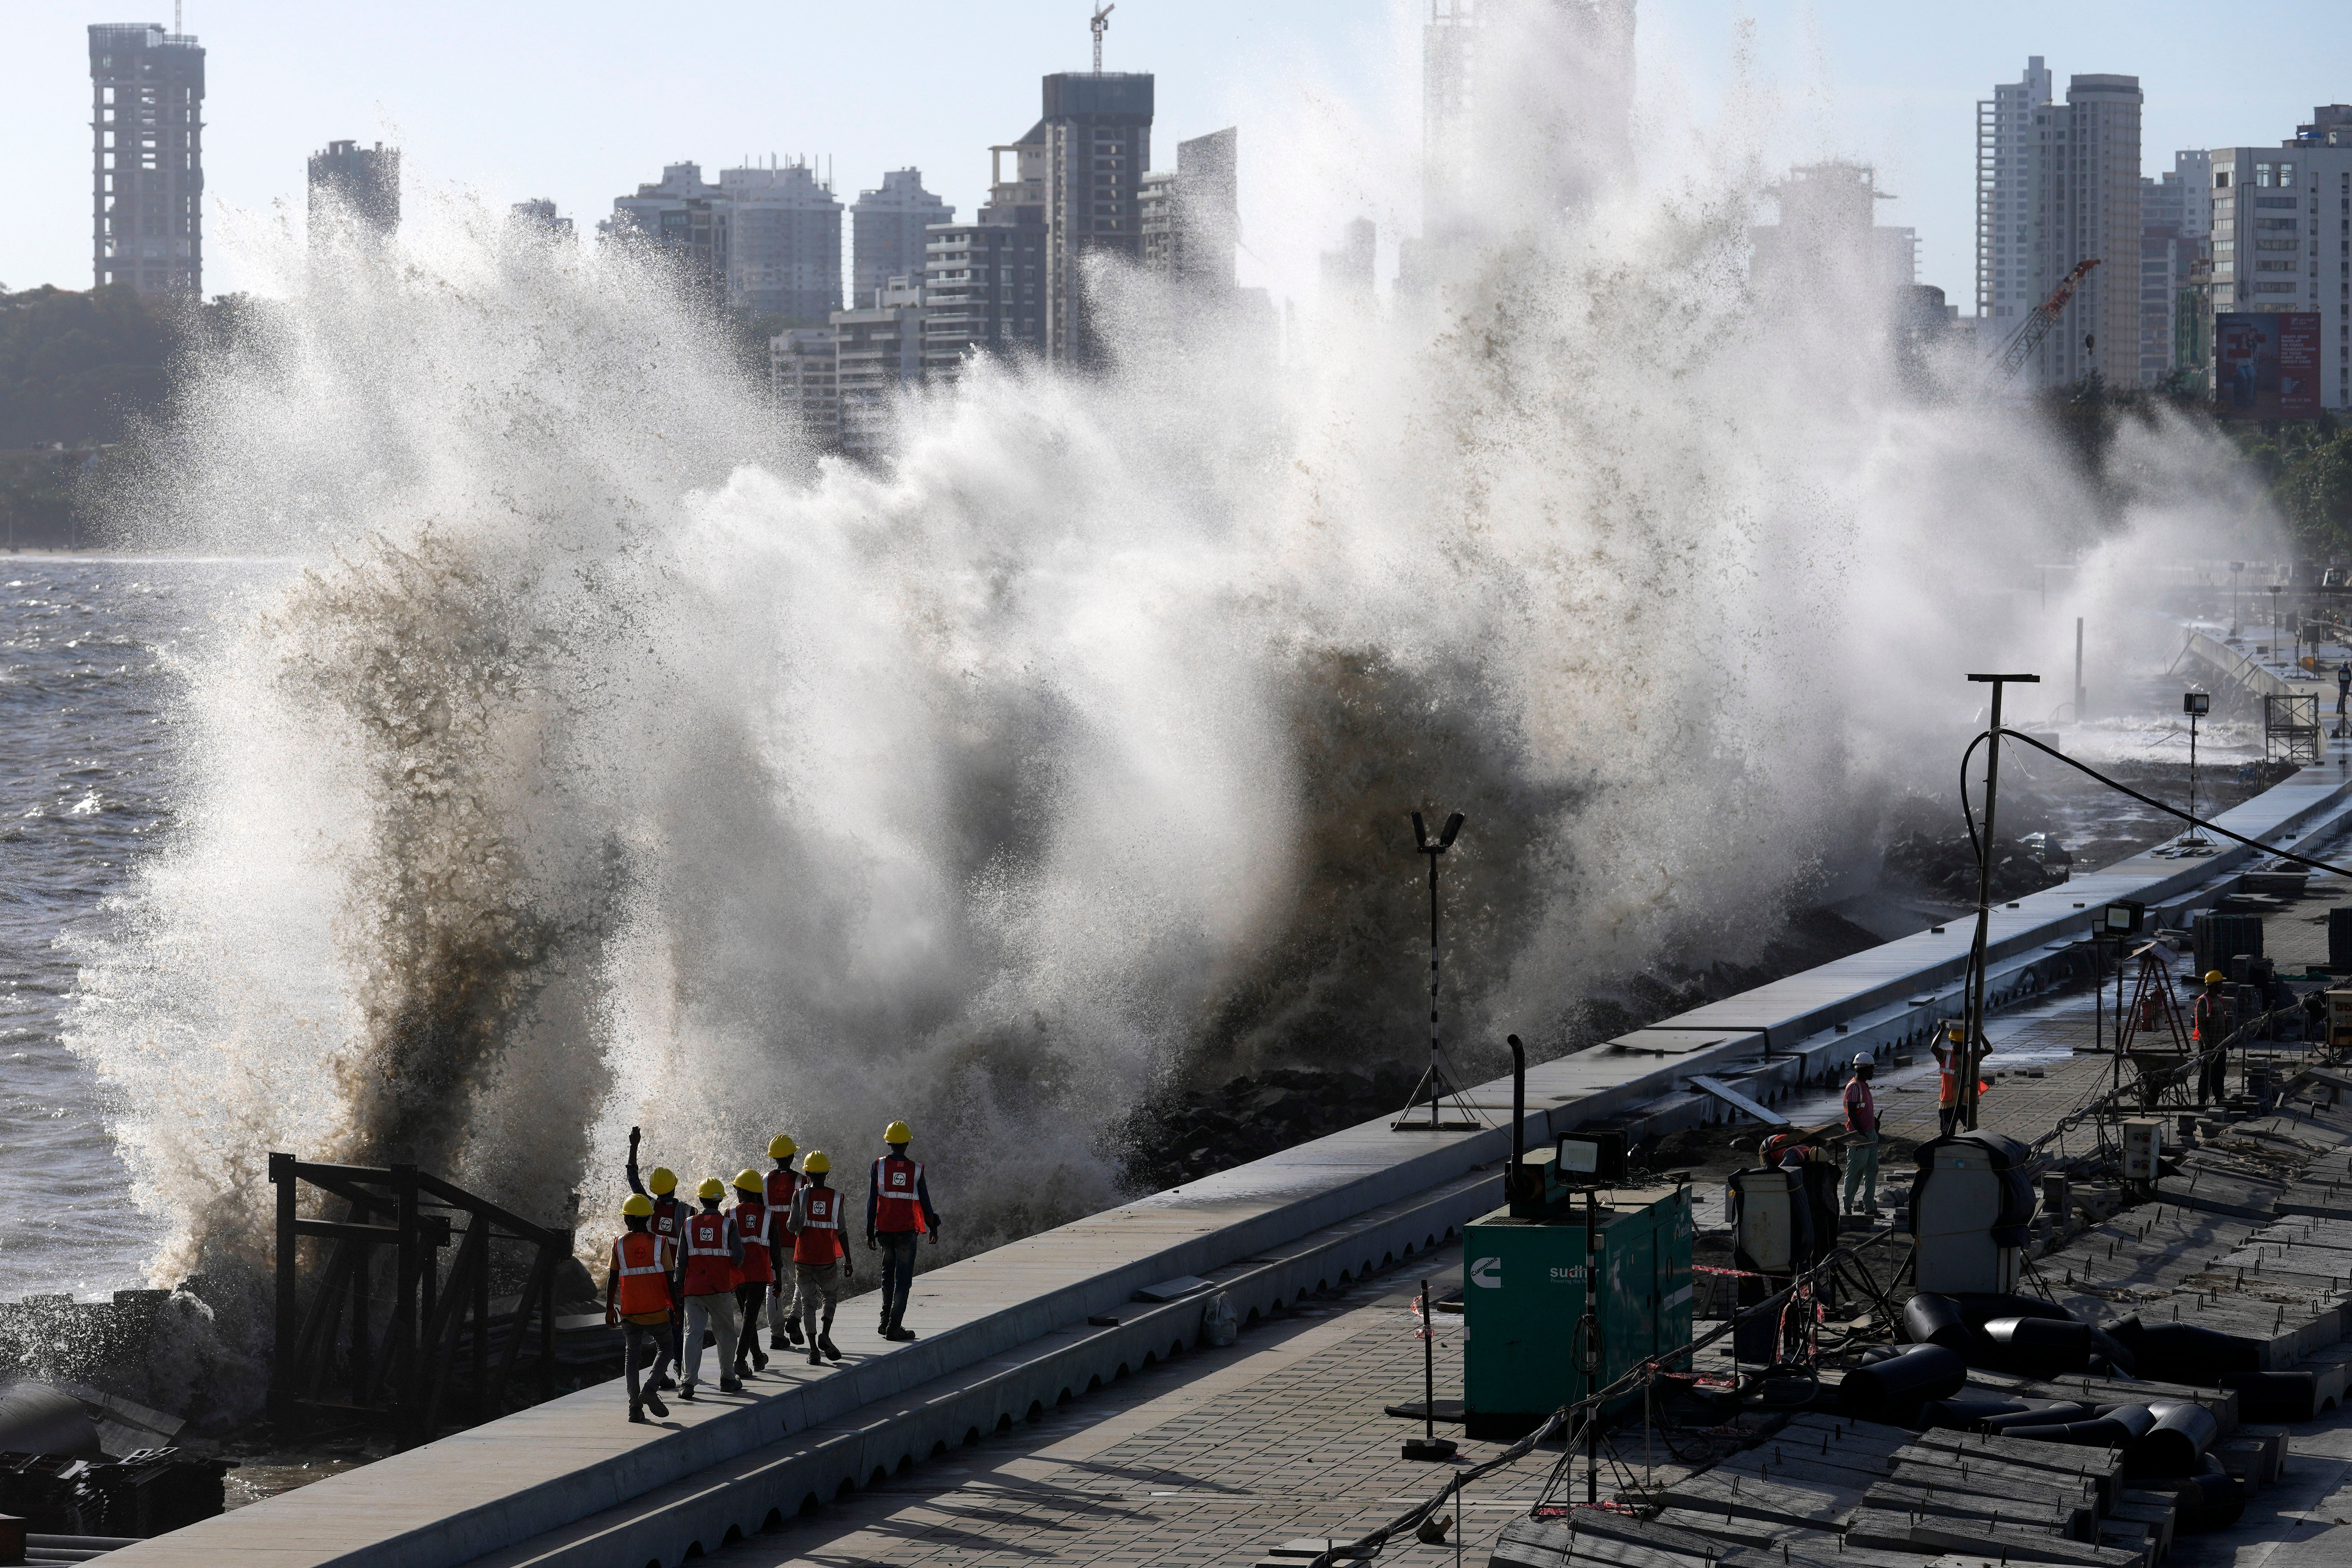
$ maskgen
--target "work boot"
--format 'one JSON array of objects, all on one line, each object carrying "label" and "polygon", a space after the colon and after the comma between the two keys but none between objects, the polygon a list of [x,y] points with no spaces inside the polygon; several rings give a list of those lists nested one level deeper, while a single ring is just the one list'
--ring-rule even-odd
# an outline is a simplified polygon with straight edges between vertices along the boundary
[{"label": "work boot", "polygon": [[678,1386],[676,1380],[666,1373],[654,1383],[653,1386],[656,1391],[665,1392],[672,1390]]},{"label": "work boot", "polygon": [[792,1346],[786,1335],[781,1331],[772,1331],[769,1337],[768,1348],[772,1352],[782,1352]]},{"label": "work boot", "polygon": [[902,1325],[893,1325],[885,1336],[891,1341],[900,1342],[912,1342],[918,1338],[917,1333]]},{"label": "work boot", "polygon": [[[803,1333],[797,1317],[786,1320],[783,1335],[792,1346],[798,1347],[803,1343]],[[772,1348],[780,1349],[783,1346],[774,1344],[772,1340]]]},{"label": "work boot", "polygon": [[763,1371],[768,1363],[768,1357],[758,1347],[755,1342],[751,1344],[751,1357],[755,1370]]},{"label": "work boot", "polygon": [[644,1408],[650,1411],[656,1417],[667,1418],[670,1412],[656,1393],[648,1391],[643,1400]]},{"label": "work boot", "polygon": [[833,1362],[837,1363],[842,1359],[841,1353],[831,1340],[828,1332],[819,1334],[816,1349],[821,1351],[824,1356]]},{"label": "work boot", "polygon": [[822,1367],[825,1364],[822,1355],[817,1348],[811,1346],[807,1352],[807,1359],[810,1365]]},{"label": "work boot", "polygon": [[679,1389],[679,1397],[682,1402],[692,1402],[696,1400],[695,1384],[689,1381],[682,1384]]},{"label": "work boot", "polygon": [[745,1391],[740,1379],[722,1379],[719,1384],[720,1391],[724,1393],[740,1394]]},{"label": "work boot", "polygon": [[888,1338],[891,1332],[892,1325],[890,1314],[886,1308],[881,1314],[878,1325],[877,1331],[884,1338]]},{"label": "work boot", "polygon": [[640,1405],[633,1404],[629,1408],[628,1422],[635,1424],[647,1424],[647,1418],[643,1409]]}]

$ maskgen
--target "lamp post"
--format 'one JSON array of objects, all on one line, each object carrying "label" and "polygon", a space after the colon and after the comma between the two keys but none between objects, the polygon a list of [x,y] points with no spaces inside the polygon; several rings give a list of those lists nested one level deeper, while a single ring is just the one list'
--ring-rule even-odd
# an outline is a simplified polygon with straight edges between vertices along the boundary
[{"label": "lamp post", "polygon": [[2276,658],[2275,646],[2280,626],[2280,596],[2283,591],[2283,584],[2274,584],[2267,585],[2267,591],[2271,596],[2273,622],[2273,635],[2271,642],[2271,651],[2273,658]]},{"label": "lamp post", "polygon": [[2202,847],[2210,842],[2200,832],[2196,819],[2196,760],[2199,721],[2210,712],[2210,694],[2191,689],[2183,696],[2183,711],[2191,721],[2189,785],[2189,814],[2190,824],[2188,835],[2183,841],[2184,847]]},{"label": "lamp post", "polygon": [[2242,561],[2233,561],[2229,563],[2232,580],[2232,595],[2231,610],[2230,635],[2233,637],[2238,634],[2239,601],[2239,579],[2245,564]]},{"label": "lamp post", "polygon": [[2038,674],[1970,674],[1968,681],[1992,685],[1983,834],[1979,859],[1979,901],[1971,953],[1972,979],[1967,1002],[1968,1026],[1964,1032],[1960,1100],[1965,1125],[1973,1131],[1978,1124],[1977,1067],[1983,1055],[1987,956],[1994,863],[1998,768],[2001,740],[2001,712],[2004,684],[2010,682],[2039,684]]},{"label": "lamp post", "polygon": [[[1449,1095],[1458,1097],[1459,1090],[1449,1081],[1442,1062],[1438,1009],[1440,977],[1438,877],[1438,859],[1452,847],[1465,819],[1461,812],[1451,813],[1433,841],[1429,835],[1421,812],[1410,813],[1418,851],[1428,858],[1430,955],[1430,1028],[1428,1066],[1400,1119],[1391,1124],[1393,1130],[1446,1131],[1476,1129],[1477,1123],[1466,1121],[1451,1123],[1441,1122],[1441,1101]],[[1430,1115],[1425,1122],[1412,1121],[1412,1113],[1426,1094]]]}]

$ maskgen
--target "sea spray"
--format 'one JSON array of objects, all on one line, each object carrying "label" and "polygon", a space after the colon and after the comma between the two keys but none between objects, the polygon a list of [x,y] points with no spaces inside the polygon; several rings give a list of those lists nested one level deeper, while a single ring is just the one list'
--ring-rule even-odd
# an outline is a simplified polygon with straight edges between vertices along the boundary
[{"label": "sea spray", "polygon": [[190,368],[139,511],[151,539],[283,552],[305,563],[189,669],[182,821],[121,902],[121,932],[88,956],[74,1037],[108,1081],[140,1199],[169,1224],[156,1279],[267,1263],[267,1150],[369,1163],[411,1157],[541,1219],[609,1230],[626,1127],[688,1179],[750,1165],[780,1130],[856,1175],[889,1117],[914,1121],[953,1257],[1115,1200],[1120,1153],[1102,1137],[1152,1087],[1185,1071],[1410,1058],[1422,1043],[1421,890],[1403,813],[1465,809],[1472,822],[1449,866],[1447,1031],[1474,1072],[1505,1026],[1555,1050],[1578,1042],[1580,999],[1667,956],[1752,956],[1892,782],[1947,770],[1967,722],[1966,660],[2037,644],[2008,616],[2011,566],[2077,536],[2103,503],[2024,419],[1963,398],[1916,399],[1896,383],[1881,300],[1794,314],[1758,309],[1739,278],[1756,181],[1741,171],[1599,194],[1570,216],[1451,238],[1424,296],[1327,321],[1279,359],[1263,330],[1113,268],[1093,274],[1116,358],[1091,374],[990,362],[904,403],[892,459],[868,468],[808,452],[733,365],[720,326],[664,266],[622,247],[570,251],[457,198],[415,216],[389,249],[307,249],[260,226],[239,239],[283,294]]}]

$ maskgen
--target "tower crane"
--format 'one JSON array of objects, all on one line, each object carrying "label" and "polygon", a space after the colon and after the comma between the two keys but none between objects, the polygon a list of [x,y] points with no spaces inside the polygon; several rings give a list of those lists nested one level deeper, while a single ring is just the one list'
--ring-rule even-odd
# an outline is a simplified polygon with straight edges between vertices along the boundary
[{"label": "tower crane", "polygon": [[2095,258],[2081,260],[2044,301],[2032,310],[2001,349],[1988,378],[1988,391],[1997,390],[2010,382],[2055,324],[2060,312],[2068,304],[2089,272],[2102,262]]},{"label": "tower crane", "polygon": [[1093,37],[1093,73],[1098,76],[1102,73],[1102,58],[1104,37],[1108,27],[1109,15],[1116,7],[1115,2],[1111,4],[1105,4],[1098,6],[1093,15],[1090,25]]}]

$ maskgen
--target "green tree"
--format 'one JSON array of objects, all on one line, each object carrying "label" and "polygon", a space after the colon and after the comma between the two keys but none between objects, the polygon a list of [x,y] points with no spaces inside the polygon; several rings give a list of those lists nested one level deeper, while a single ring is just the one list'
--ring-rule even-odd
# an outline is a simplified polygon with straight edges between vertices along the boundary
[{"label": "green tree", "polygon": [[167,390],[166,364],[177,341],[173,326],[132,289],[119,285],[80,293],[46,287],[12,293],[0,289],[0,450],[58,444],[83,447],[120,439],[131,419],[159,407]]}]

